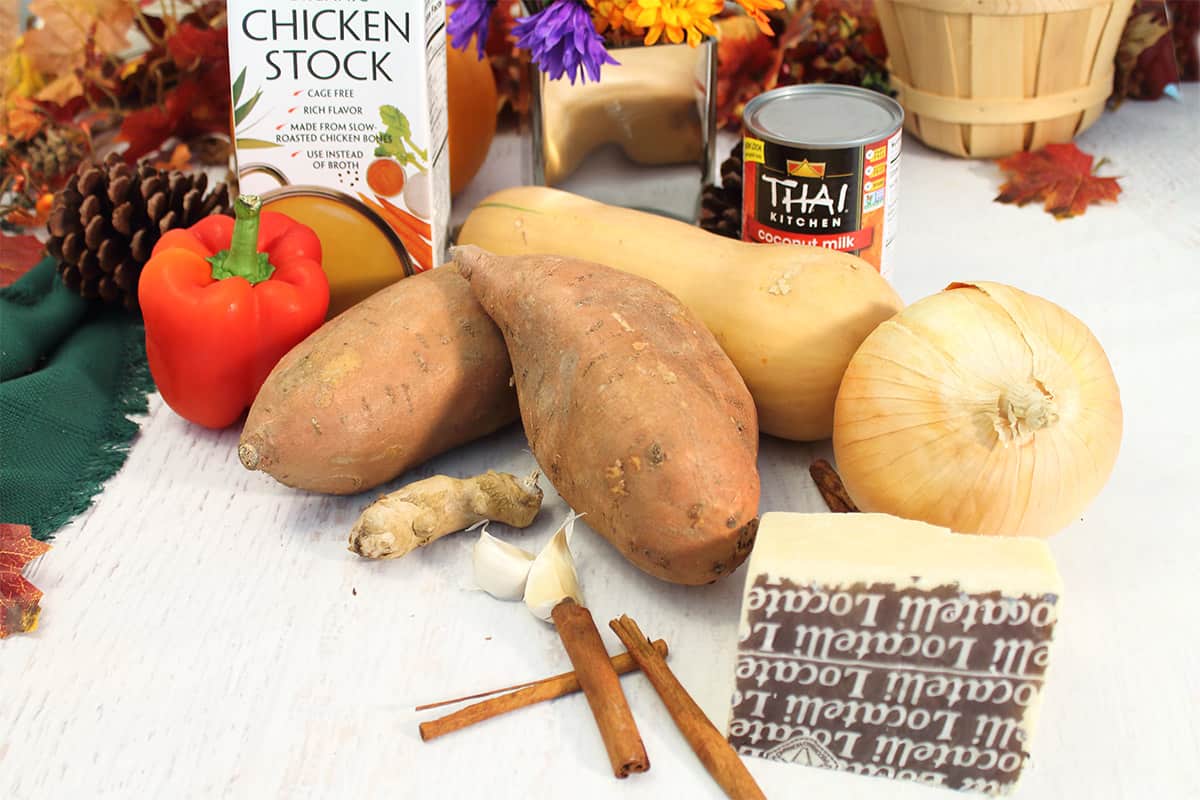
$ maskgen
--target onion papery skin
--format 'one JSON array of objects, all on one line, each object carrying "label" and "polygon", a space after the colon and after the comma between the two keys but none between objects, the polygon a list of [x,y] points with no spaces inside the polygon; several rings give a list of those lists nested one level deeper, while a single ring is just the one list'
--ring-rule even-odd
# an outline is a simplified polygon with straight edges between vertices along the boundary
[{"label": "onion papery skin", "polygon": [[851,358],[835,403],[833,446],[837,467],[848,492],[861,510],[882,512],[944,526],[963,533],[1047,537],[1073,522],[1107,482],[1118,453],[1123,421],[1119,390],[1107,356],[1087,326],[1054,303],[1001,283],[953,283],[944,291],[913,304],[874,330]]}]

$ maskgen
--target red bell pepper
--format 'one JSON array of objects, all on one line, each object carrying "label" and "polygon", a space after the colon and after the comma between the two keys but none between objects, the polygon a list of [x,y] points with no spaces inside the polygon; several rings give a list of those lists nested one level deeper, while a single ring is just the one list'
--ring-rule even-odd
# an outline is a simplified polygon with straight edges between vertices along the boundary
[{"label": "red bell pepper", "polygon": [[259,197],[243,194],[235,203],[236,221],[226,216],[209,216],[188,229],[169,230],[159,240],[141,274],[137,292],[145,323],[147,357],[151,373],[165,402],[182,417],[210,428],[224,428],[234,423],[254,399],[271,369],[288,351],[322,324],[329,304],[329,284],[321,265],[321,244],[312,229],[280,213],[262,212]]}]

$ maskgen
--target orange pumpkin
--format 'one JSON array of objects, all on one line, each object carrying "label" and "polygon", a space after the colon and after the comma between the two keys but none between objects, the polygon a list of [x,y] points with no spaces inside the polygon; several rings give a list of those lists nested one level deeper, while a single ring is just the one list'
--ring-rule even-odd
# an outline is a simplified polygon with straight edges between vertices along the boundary
[{"label": "orange pumpkin", "polygon": [[451,193],[455,195],[463,190],[483,165],[496,130],[498,102],[496,85],[488,60],[478,60],[473,44],[465,53],[447,45],[448,126]]}]

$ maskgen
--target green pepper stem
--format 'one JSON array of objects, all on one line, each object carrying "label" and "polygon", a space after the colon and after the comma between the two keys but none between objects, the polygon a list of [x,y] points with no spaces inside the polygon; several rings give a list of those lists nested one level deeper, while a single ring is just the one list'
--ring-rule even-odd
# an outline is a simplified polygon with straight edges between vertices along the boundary
[{"label": "green pepper stem", "polygon": [[233,277],[242,277],[252,285],[268,279],[275,269],[269,262],[268,254],[257,251],[257,246],[262,202],[259,196],[251,194],[242,194],[234,202],[235,221],[229,248],[213,255],[208,260],[212,266],[212,274],[215,281]]}]

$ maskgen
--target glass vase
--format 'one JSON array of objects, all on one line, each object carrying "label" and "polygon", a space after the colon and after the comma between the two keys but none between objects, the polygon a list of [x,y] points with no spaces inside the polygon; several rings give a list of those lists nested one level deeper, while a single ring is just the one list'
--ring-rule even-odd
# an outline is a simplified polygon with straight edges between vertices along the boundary
[{"label": "glass vase", "polygon": [[604,64],[599,82],[571,84],[567,79],[550,80],[534,66],[531,114],[534,182],[583,195],[601,202],[655,212],[692,222],[698,218],[702,186],[711,180],[716,128],[716,45],[708,39],[695,48],[684,44],[607,46],[619,65]]}]

